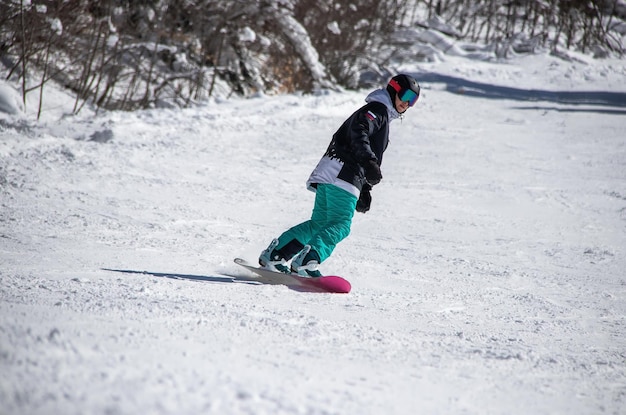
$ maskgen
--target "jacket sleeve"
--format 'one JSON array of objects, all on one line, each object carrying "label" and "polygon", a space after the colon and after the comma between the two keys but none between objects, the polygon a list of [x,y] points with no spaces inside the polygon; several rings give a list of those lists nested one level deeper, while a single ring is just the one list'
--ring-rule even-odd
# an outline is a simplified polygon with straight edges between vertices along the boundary
[{"label": "jacket sleeve", "polygon": [[350,138],[353,154],[357,162],[362,166],[370,160],[379,161],[371,147],[370,142],[370,136],[380,129],[386,115],[381,113],[378,109],[373,106],[367,105],[356,114],[350,130]]}]

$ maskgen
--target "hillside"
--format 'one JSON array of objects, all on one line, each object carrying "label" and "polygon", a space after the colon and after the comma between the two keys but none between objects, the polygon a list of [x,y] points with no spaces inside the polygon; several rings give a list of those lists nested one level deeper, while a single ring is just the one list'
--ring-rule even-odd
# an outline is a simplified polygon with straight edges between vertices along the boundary
[{"label": "hillside", "polygon": [[322,267],[323,272],[342,274],[354,287],[349,295],[303,293],[281,286],[232,283],[226,275],[251,275],[231,262],[236,255],[254,260],[273,236],[309,216],[313,198],[303,184],[342,120],[361,105],[367,91],[285,95],[209,101],[193,107],[61,116],[73,98],[57,90],[41,121],[4,115],[0,124],[0,412],[10,414],[391,414],[620,414],[626,404],[626,163],[626,69],[622,60],[565,61],[543,53],[497,64],[464,58],[448,58],[445,62],[402,67],[422,80],[423,96],[402,120],[394,121],[383,168],[384,180],[374,189],[372,211],[356,216],[351,235]]}]

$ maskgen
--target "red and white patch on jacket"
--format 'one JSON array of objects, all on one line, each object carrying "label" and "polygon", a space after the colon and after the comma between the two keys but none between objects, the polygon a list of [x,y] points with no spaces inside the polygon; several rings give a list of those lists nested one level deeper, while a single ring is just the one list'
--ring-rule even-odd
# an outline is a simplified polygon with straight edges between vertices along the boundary
[{"label": "red and white patch on jacket", "polygon": [[375,114],[371,111],[367,111],[367,113],[365,114],[367,118],[371,121],[375,120],[377,118],[376,114]]}]

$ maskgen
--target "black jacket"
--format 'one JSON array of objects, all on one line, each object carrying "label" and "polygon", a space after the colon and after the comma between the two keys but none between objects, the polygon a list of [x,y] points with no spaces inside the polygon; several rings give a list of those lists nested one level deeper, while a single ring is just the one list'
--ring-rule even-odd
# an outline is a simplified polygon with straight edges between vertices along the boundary
[{"label": "black jacket", "polygon": [[382,164],[383,154],[388,145],[389,137],[389,125],[387,109],[385,105],[379,102],[370,102],[351,115],[342,125],[334,135],[325,155],[329,157],[336,157],[343,162],[343,167],[339,173],[338,178],[354,185],[360,190],[365,182],[364,167],[369,160],[375,160],[379,166]]},{"label": "black jacket", "polygon": [[358,197],[363,186],[366,182],[364,167],[369,160],[375,160],[380,167],[389,141],[389,122],[399,116],[392,105],[390,97],[385,90],[378,90],[367,96],[368,103],[353,113],[340,127],[333,136],[326,152],[311,175],[307,183],[308,187],[314,190],[318,183],[330,183],[346,190]]}]

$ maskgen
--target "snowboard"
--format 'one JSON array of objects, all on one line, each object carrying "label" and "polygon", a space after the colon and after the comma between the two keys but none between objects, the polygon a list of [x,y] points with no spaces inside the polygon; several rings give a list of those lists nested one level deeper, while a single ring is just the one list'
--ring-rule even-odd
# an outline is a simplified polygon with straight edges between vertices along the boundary
[{"label": "snowboard", "polygon": [[351,284],[344,278],[337,276],[324,276],[315,278],[305,277],[295,274],[287,274],[273,271],[256,266],[241,258],[235,258],[234,262],[239,265],[260,276],[272,283],[285,285],[289,286],[298,285],[312,291],[334,293],[349,293],[351,289]]}]

